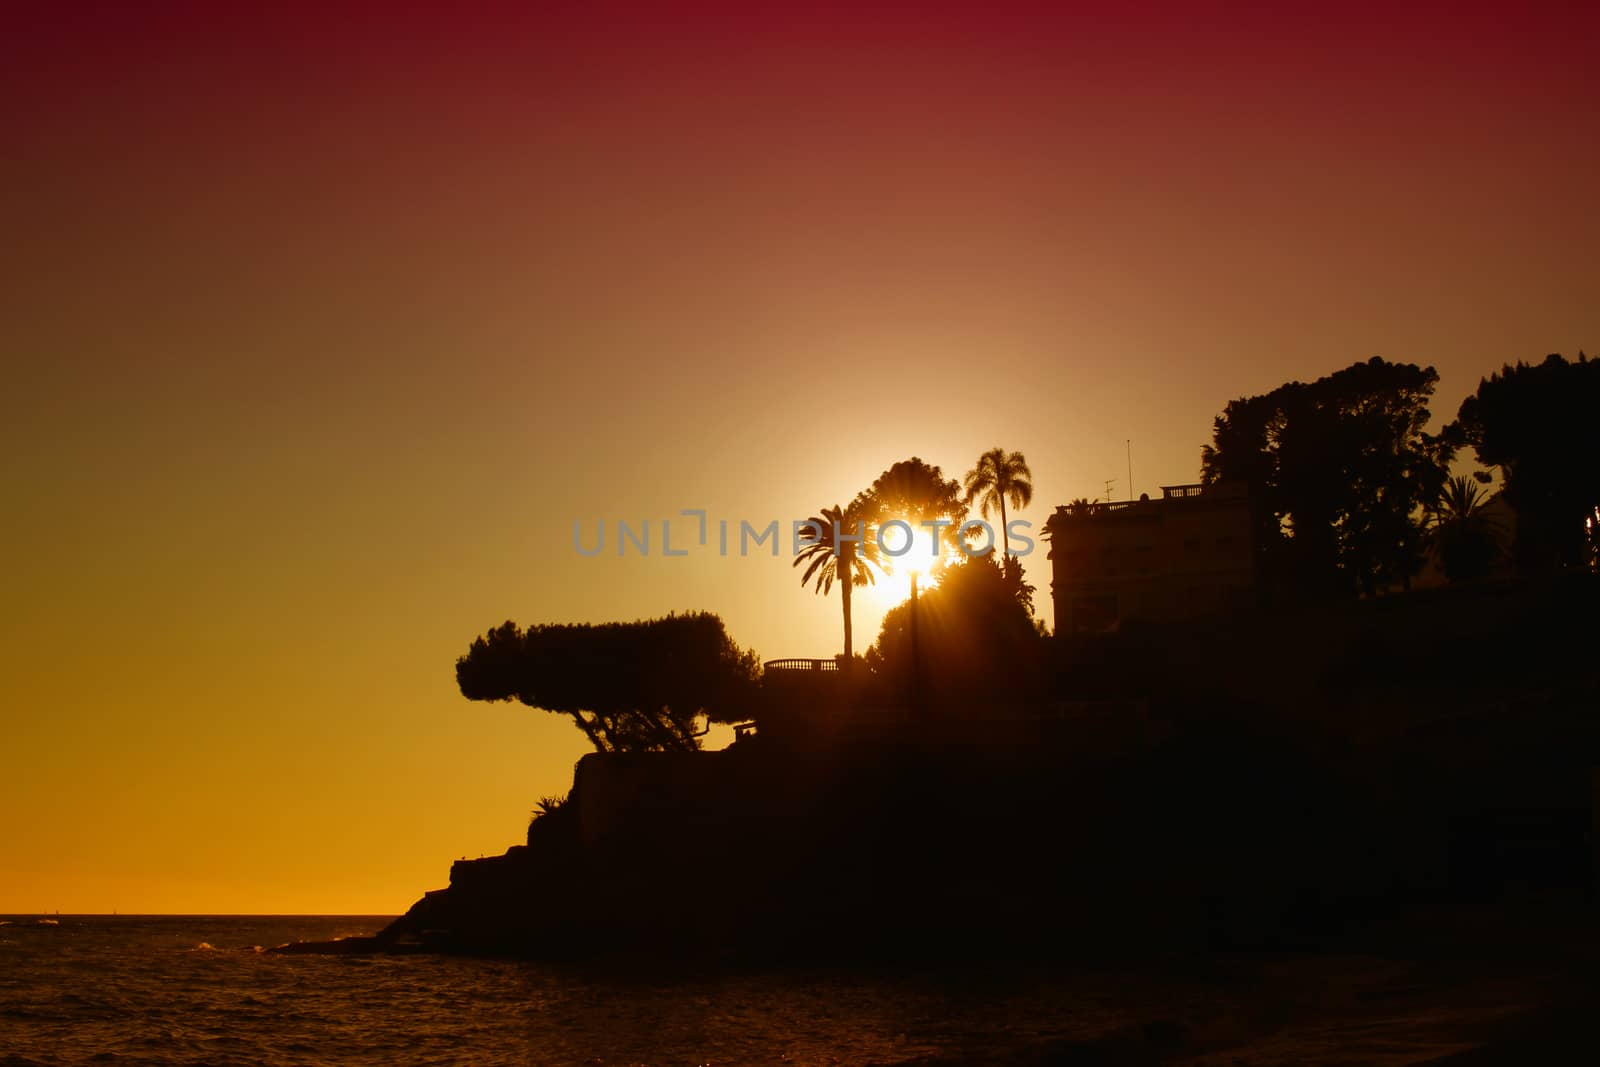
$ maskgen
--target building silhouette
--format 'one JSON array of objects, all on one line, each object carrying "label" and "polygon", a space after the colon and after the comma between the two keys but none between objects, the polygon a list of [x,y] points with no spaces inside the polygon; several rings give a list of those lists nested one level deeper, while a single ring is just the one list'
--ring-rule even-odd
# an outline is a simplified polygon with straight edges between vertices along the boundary
[{"label": "building silhouette", "polygon": [[1255,574],[1250,501],[1244,484],[1222,483],[1211,487],[1194,484],[1162,487],[1162,498],[1059,506],[1045,526],[1051,542],[1052,590],[1058,631],[1088,633],[1118,629],[1128,619],[1156,622],[1184,621],[1232,612],[1254,601]]}]

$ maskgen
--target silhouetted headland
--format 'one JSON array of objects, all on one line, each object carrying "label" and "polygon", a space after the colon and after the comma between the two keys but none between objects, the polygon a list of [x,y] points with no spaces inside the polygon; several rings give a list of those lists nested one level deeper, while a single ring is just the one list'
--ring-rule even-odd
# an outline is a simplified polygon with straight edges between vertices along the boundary
[{"label": "silhouetted headland", "polygon": [[[794,546],[799,583],[825,597],[839,587],[844,654],[835,659],[758,661],[709,612],[606,625],[500,625],[478,638],[455,666],[461,694],[568,715],[597,750],[578,762],[569,793],[541,800],[524,842],[495,857],[454,863],[449,880],[375,938],[297,949],[714,959],[1053,958],[1219,948],[1284,948],[1454,937],[1468,921],[1476,945],[1541,939],[1529,930],[1550,916],[1592,936],[1600,727],[1600,458],[1579,414],[1600,402],[1600,365],[1579,356],[1492,374],[1437,436],[1425,432],[1435,371],[1374,358],[1316,380],[1233,401],[1217,418],[1199,482],[1121,502],[1076,500],[1057,508],[1046,526],[1057,634],[1045,633],[1005,516],[1032,498],[1032,475],[1022,454],[989,449],[960,483],[918,457],[896,463],[846,504],[819,508]],[[855,654],[850,592],[908,565],[879,529],[930,527],[929,556],[863,656]],[[997,544],[973,552],[968,507],[1002,518]],[[1490,473],[1450,477],[1459,449],[1470,445],[1504,485],[1486,498]],[[722,752],[700,750],[707,723],[732,724],[737,740]]]},{"label": "silhouetted headland", "polygon": [[871,956],[1084,955],[1215,947],[1288,947],[1331,943],[1473,907],[1536,909],[1543,898],[1583,899],[1593,886],[1590,829],[1600,673],[1594,658],[1596,583],[1578,577],[1536,585],[1490,584],[1197,627],[1148,625],[1061,643],[1043,684],[1064,698],[876,707],[868,682],[843,671],[776,666],[765,673],[756,724],[727,750],[593,753],[578,762],[570,795],[531,822],[527,840],[498,857],[454,863],[448,887],[427,894],[376,939],[330,947],[344,950],[439,951],[555,957],[670,953],[799,959]]}]

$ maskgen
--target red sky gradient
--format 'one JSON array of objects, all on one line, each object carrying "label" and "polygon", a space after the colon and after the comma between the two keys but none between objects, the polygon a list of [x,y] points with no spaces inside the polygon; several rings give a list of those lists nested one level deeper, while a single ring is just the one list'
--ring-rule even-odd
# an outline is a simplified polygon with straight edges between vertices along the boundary
[{"label": "red sky gradient", "polygon": [[[564,790],[583,739],[564,723],[530,710],[467,704],[449,671],[474,634],[500,621],[598,621],[709,607],[768,658],[836,652],[839,605],[801,589],[788,560],[580,559],[571,550],[572,521],[663,519],[688,506],[764,524],[844,502],[893,461],[917,454],[958,476],[992,445],[1025,451],[1036,477],[1035,524],[1073,496],[1127,495],[1124,441],[1133,440],[1135,492],[1195,479],[1212,418],[1229,399],[1379,355],[1438,367],[1435,427],[1501,362],[1600,347],[1598,16],[1593,7],[1339,8],[914,6],[893,9],[512,5],[499,9],[303,8],[221,16],[200,5],[53,5],[8,17],[0,41],[0,105],[7,133],[0,462],[6,501],[0,703],[15,765],[0,780],[0,806],[39,818],[0,842],[0,910],[395,911],[443,880],[449,859],[512,844],[535,797]],[[862,598],[855,632],[870,640],[885,605]],[[1050,619],[1042,551],[1027,563]]]}]

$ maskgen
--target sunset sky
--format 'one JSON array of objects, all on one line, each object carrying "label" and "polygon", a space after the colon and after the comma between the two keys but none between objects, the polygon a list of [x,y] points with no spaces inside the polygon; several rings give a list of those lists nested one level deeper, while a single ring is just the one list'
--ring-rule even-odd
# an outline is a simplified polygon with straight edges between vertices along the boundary
[{"label": "sunset sky", "polygon": [[[1212,418],[1228,400],[1377,356],[1438,367],[1435,429],[1484,375],[1510,360],[1600,350],[1600,9],[1346,6],[1319,16],[1261,8],[922,6],[876,16],[800,4],[776,14],[719,6],[520,5],[474,12],[210,14],[211,5],[103,5],[8,23],[0,47],[0,112],[5,113],[0,414],[4,614],[0,614],[0,911],[397,912],[446,880],[450,861],[516,844],[538,797],[565,791],[586,742],[565,718],[460,698],[451,668],[474,636],[498,622],[606,621],[709,608],[764,658],[832,655],[842,643],[838,601],[801,588],[789,558],[690,555],[616,558],[611,527],[704,507],[712,520],[787,523],[848,499],[894,461],[917,455],[958,477],[990,446],[1025,452],[1035,477],[1034,524],[1072,497],[1129,496],[1124,443],[1132,439],[1134,494],[1195,479]],[[579,558],[571,529],[603,520],[608,552]],[[857,647],[876,635],[884,600],[857,598]],[[1050,622],[1044,546],[1025,562]]]}]

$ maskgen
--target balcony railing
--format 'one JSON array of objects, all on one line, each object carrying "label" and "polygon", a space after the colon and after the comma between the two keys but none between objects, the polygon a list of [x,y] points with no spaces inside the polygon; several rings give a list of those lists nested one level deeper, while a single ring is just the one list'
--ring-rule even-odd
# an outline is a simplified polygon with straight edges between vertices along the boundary
[{"label": "balcony railing", "polygon": [[781,659],[766,662],[763,666],[765,672],[784,671],[839,671],[839,663],[833,659]]}]

